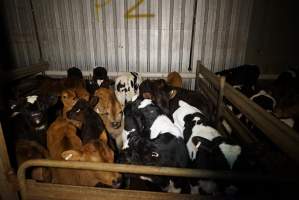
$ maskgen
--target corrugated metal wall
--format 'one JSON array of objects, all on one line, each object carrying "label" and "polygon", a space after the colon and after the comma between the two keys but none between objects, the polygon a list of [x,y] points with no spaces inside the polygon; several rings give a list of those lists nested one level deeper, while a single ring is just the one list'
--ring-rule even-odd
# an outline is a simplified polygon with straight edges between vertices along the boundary
[{"label": "corrugated metal wall", "polygon": [[[215,71],[235,66],[243,63],[246,47],[253,0],[197,0],[197,11],[194,35],[193,51],[190,55],[194,10],[196,0],[32,0],[37,23],[37,29],[40,37],[42,53],[45,60],[49,62],[51,70],[63,71],[72,66],[77,66],[84,70],[90,70],[94,66],[104,66],[110,71],[166,72],[175,70],[181,72],[188,72],[190,58],[194,72],[196,60],[202,60],[205,66]],[[30,0],[6,0],[6,11],[16,64],[20,66],[26,66],[39,61],[39,55],[37,41],[34,32],[33,16],[30,7]]]}]

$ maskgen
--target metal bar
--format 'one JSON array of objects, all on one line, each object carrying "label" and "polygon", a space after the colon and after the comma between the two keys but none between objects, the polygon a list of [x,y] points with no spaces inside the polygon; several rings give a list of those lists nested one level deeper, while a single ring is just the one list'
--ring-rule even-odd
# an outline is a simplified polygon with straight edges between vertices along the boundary
[{"label": "metal bar", "polygon": [[28,1],[30,2],[30,6],[32,14],[32,16],[34,27],[35,34],[37,42],[39,53],[39,62],[43,62],[43,57],[42,50],[40,42],[40,38],[38,32],[38,30],[36,20],[35,14],[33,6],[32,0]]},{"label": "metal bar", "polygon": [[[168,76],[168,72],[141,72],[138,74],[142,77],[155,78],[165,78]],[[66,76],[67,74],[67,72],[65,71],[45,71],[46,74],[51,76]],[[183,77],[181,78],[191,79],[195,79],[196,77],[197,76],[193,73],[181,73],[179,74]],[[112,77],[116,77],[127,73],[129,72],[108,72],[108,76]],[[91,71],[82,71],[83,76],[88,76],[94,72]]]},{"label": "metal bar", "polygon": [[23,163],[19,168],[17,173],[22,199],[26,199],[26,182],[25,178],[26,169],[30,167],[39,166],[47,167],[64,168],[77,169],[94,170],[116,172],[124,173],[143,174],[170,176],[189,177],[198,178],[224,179],[237,181],[240,180],[252,181],[279,182],[295,182],[299,180],[295,177],[290,177],[284,176],[276,177],[272,175],[267,175],[247,173],[239,173],[228,171],[216,171],[201,169],[191,169],[181,168],[165,167],[147,166],[135,165],[121,164],[105,163],[91,162],[69,161],[48,160],[44,159],[38,159],[34,160],[29,160]]},{"label": "metal bar", "polygon": [[[260,129],[261,129],[264,134],[284,152],[292,159],[299,163],[299,134],[295,131],[283,123],[278,119],[268,113],[259,106],[228,84],[225,84],[224,96],[237,108],[251,121]],[[200,71],[216,88],[219,88],[219,84],[218,77],[214,74],[204,67],[199,63]]]},{"label": "metal bar", "polygon": [[28,199],[43,200],[95,200],[103,199],[116,200],[130,200],[134,199],[143,200],[157,200],[155,199],[164,200],[197,200],[224,199],[220,197],[211,196],[195,194],[182,194],[162,192],[155,192],[127,189],[120,189],[104,188],[94,187],[78,186],[55,184],[43,183],[39,183],[32,180],[26,181],[28,194],[27,197]]},{"label": "metal bar", "polygon": [[191,49],[190,48],[189,64],[188,71],[192,71],[192,65],[194,50],[194,39],[195,35],[196,21],[197,10],[198,0],[195,0],[194,5],[193,15],[192,24],[191,41],[190,45]]}]

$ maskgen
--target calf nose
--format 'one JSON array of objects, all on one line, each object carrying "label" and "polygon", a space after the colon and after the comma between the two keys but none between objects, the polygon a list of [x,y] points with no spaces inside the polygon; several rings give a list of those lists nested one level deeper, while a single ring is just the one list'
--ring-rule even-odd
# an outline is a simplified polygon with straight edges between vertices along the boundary
[{"label": "calf nose", "polygon": [[115,188],[120,188],[122,184],[122,178],[121,177],[117,178],[117,179],[112,181],[112,187]]},{"label": "calf nose", "polygon": [[113,122],[111,123],[112,127],[116,129],[120,127],[121,123],[119,122]]}]

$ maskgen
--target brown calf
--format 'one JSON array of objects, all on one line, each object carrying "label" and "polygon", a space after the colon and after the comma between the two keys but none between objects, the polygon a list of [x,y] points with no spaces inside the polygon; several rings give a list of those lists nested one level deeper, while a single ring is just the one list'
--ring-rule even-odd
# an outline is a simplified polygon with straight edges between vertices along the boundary
[{"label": "brown calf", "polygon": [[174,71],[175,72],[170,72],[167,77],[167,84],[174,87],[178,87],[181,88],[182,86],[182,78],[178,72]]},{"label": "brown calf", "polygon": [[103,121],[106,128],[109,133],[116,141],[116,143],[119,149],[122,147],[122,139],[121,134],[123,130],[124,124],[123,113],[122,108],[120,103],[117,99],[113,90],[112,89],[102,88],[98,88],[100,89],[96,90],[94,95],[99,98],[98,102],[94,108],[94,109],[100,116]]},{"label": "brown calf", "polygon": [[[18,166],[19,166],[24,162],[31,159],[36,159],[49,158],[49,154],[47,150],[41,145],[37,142],[32,140],[21,139],[23,140],[18,140],[16,143],[15,152],[16,150],[16,158]],[[32,169],[31,174],[32,179],[39,181],[46,182],[50,182],[51,180],[51,174],[49,169],[47,168],[40,167],[36,167]]]}]

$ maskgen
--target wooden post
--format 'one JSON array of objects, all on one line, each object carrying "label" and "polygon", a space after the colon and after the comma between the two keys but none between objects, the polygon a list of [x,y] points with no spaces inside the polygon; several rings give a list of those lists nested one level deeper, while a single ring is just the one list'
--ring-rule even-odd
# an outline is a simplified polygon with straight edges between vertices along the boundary
[{"label": "wooden post", "polygon": [[223,105],[222,101],[223,102],[224,89],[225,81],[225,77],[223,76],[221,76],[219,81],[219,85],[220,84],[218,97],[216,111],[216,117],[215,121],[217,129],[219,130],[221,125],[221,120],[223,112],[222,109]]},{"label": "wooden post", "polygon": [[17,198],[16,190],[15,192],[13,186],[17,184],[15,183],[11,183],[10,180],[14,180],[13,176],[17,176],[14,173],[13,169],[11,167],[9,159],[5,141],[1,124],[0,122],[0,196],[2,200],[9,199],[16,200]]}]

